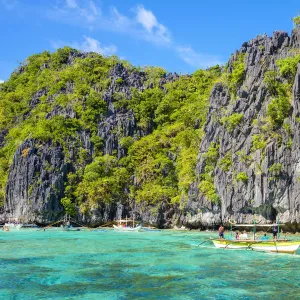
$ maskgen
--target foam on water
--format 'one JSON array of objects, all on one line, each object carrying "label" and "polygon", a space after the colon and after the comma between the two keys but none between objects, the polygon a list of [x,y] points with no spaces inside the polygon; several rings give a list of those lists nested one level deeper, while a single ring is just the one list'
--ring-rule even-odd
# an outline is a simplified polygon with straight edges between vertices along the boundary
[{"label": "foam on water", "polygon": [[300,297],[300,267],[299,269],[300,256],[259,253],[252,251],[231,251],[215,248],[211,245],[196,247],[202,242],[213,234],[211,233],[163,231],[159,232],[135,232],[93,231],[65,232],[56,230],[50,231],[21,230],[21,231],[0,232],[0,299],[146,299],[280,299],[296,299]]}]

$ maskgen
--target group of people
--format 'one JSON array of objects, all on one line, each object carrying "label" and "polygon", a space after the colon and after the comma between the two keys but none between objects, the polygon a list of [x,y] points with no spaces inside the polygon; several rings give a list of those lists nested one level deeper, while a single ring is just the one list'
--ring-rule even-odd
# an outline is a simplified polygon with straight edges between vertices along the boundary
[{"label": "group of people", "polygon": [[[248,239],[248,235],[245,229],[242,234],[238,234],[240,233],[237,231],[235,237],[236,240],[246,240]],[[278,230],[278,226],[276,223],[276,221],[273,222],[272,228],[273,240],[277,240]],[[219,239],[224,239],[224,227],[222,224],[219,228]],[[267,240],[269,239],[266,233],[264,233],[264,235],[259,239],[262,240]]]},{"label": "group of people", "polygon": [[[248,235],[245,229],[242,234],[238,234],[240,233],[237,231],[235,237],[236,240],[243,239],[245,240],[248,239]],[[219,239],[223,239],[225,238],[224,235],[224,227],[222,224],[219,228]]]},{"label": "group of people", "polygon": [[237,231],[235,237],[236,240],[242,239],[246,240],[244,239],[248,239],[248,235],[245,229],[242,234],[238,234],[240,233]]}]

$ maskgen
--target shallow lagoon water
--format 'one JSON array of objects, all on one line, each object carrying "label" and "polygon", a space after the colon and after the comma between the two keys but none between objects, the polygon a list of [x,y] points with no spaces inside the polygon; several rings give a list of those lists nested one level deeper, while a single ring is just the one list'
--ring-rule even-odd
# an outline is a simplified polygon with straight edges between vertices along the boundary
[{"label": "shallow lagoon water", "polygon": [[217,233],[179,232],[172,231],[127,233],[111,231],[82,231],[78,232],[22,230],[19,231],[0,232],[0,299],[26,300],[31,299],[300,299],[300,253],[293,255],[260,253],[252,251],[216,249],[209,243],[199,247],[196,246],[209,237],[215,237]]}]

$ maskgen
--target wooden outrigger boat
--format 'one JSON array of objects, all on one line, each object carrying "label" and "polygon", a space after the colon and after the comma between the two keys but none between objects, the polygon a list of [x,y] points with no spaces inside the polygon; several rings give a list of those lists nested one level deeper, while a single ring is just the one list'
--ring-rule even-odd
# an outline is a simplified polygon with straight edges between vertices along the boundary
[{"label": "wooden outrigger boat", "polygon": [[[128,221],[127,216],[125,220],[118,220],[118,225],[113,225],[114,230],[118,231],[127,232],[136,232],[141,230],[142,229],[142,225],[134,226],[134,218],[133,220],[129,220]],[[128,223],[132,223],[132,226],[128,226]]]},{"label": "wooden outrigger boat", "polygon": [[[280,239],[280,222],[277,224],[266,224],[262,225],[258,224],[239,224],[231,223],[231,239],[210,239],[213,243],[216,248],[233,249],[244,249],[270,252],[283,253],[295,254],[300,246],[300,240],[296,241],[285,239]],[[271,227],[273,226],[278,226],[278,239],[274,240],[264,240],[256,238],[256,227]],[[232,231],[233,227],[253,227],[253,239],[239,239],[237,240],[232,238]]]},{"label": "wooden outrigger boat", "polygon": [[268,241],[256,240],[229,240],[225,239],[221,240],[215,239],[211,239],[216,248],[235,249],[245,249],[263,251],[281,253],[286,253],[295,254],[300,245],[300,241],[283,240],[272,240]]}]

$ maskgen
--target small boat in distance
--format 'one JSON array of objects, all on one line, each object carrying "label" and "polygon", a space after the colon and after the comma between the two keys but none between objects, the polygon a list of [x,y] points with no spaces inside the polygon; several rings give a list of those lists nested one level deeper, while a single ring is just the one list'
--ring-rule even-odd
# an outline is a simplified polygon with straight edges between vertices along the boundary
[{"label": "small boat in distance", "polygon": [[9,218],[9,221],[6,223],[5,223],[3,227],[8,228],[8,230],[18,230],[22,228],[23,226],[24,225],[17,220],[19,219],[13,218]]},{"label": "small boat in distance", "polygon": [[[113,225],[114,230],[118,231],[127,232],[136,232],[141,230],[142,229],[142,225],[134,226],[134,219],[132,220],[127,219],[127,216],[125,220],[121,220],[121,219],[117,221],[118,223],[118,225]],[[128,226],[128,224],[131,224],[132,222],[132,226]]]},{"label": "small boat in distance", "polygon": [[176,225],[172,228],[175,230],[189,230],[184,226],[182,225],[181,227],[177,227]]},{"label": "small boat in distance", "polygon": [[[300,241],[284,239],[280,239],[280,222],[274,224],[235,224],[234,222],[230,222],[231,226],[231,238],[215,239],[210,239],[213,243],[216,248],[233,249],[241,249],[262,251],[271,252],[282,253],[295,254],[300,246]],[[261,239],[257,238],[256,233],[256,227],[275,227],[277,226],[278,238],[274,239]],[[234,239],[232,234],[232,230],[238,227],[253,227],[253,236],[251,239],[245,238],[247,239]]]}]

